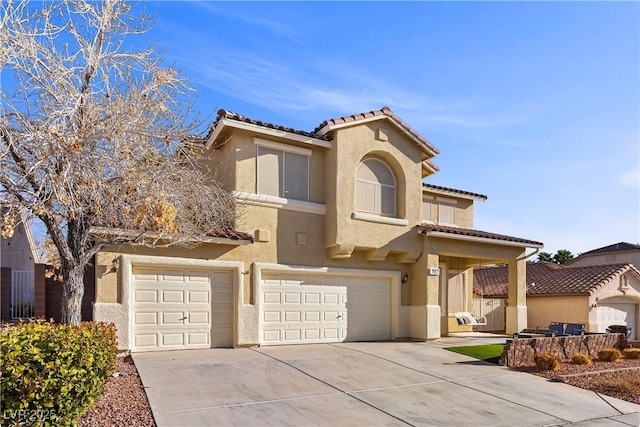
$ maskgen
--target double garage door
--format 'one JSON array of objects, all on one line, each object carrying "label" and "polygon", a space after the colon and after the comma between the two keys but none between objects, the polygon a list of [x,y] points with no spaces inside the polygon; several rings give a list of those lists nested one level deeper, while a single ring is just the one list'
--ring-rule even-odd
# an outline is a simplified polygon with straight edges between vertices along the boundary
[{"label": "double garage door", "polygon": [[[262,276],[260,295],[260,344],[265,345],[389,340],[391,335],[390,279],[386,278],[325,275],[301,275],[266,273]],[[131,302],[132,351],[150,351],[220,347],[233,346],[234,300],[234,275],[232,270],[212,270],[147,266],[133,266]]]},{"label": "double garage door", "polygon": [[141,267],[133,267],[131,306],[132,347],[134,351],[149,351],[219,347],[232,347],[233,313],[233,276],[231,271],[221,271]]},{"label": "double garage door", "polygon": [[391,335],[390,294],[390,279],[323,275],[298,275],[273,273],[263,275],[261,290],[261,344],[266,345],[338,342],[347,341],[368,341],[389,340]]}]

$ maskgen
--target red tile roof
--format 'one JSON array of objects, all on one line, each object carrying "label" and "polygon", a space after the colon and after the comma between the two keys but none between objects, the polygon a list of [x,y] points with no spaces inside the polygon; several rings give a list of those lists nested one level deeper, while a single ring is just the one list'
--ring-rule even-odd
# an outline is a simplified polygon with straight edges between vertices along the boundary
[{"label": "red tile roof", "polygon": [[267,128],[286,132],[318,139],[330,140],[330,136],[321,136],[313,132],[309,132],[295,129],[258,120],[251,119],[245,116],[219,108],[217,117],[211,128],[209,135],[205,139],[206,141],[219,122],[224,119],[228,119],[251,124]]},{"label": "red tile roof", "polygon": [[385,116],[392,119],[405,131],[417,140],[435,155],[439,154],[439,150],[426,139],[394,113],[389,107],[385,106],[379,110],[373,110],[368,112],[335,118],[324,121],[314,129],[313,134],[321,134],[325,128],[341,124],[344,124],[358,121],[380,116]]},{"label": "red tile roof", "polygon": [[423,187],[426,188],[459,194],[469,196],[477,199],[486,200],[488,196],[476,193],[445,187],[435,185],[426,183],[423,183]]},{"label": "red tile roof", "polygon": [[[628,271],[634,271],[640,278],[640,272],[633,265],[621,263],[590,266],[574,267],[545,262],[527,263],[526,270],[527,296],[556,295],[585,295],[592,294],[611,279]],[[506,297],[508,286],[508,267],[482,267],[474,269],[474,282],[473,287],[475,292],[486,297]]]},{"label": "red tile roof", "polygon": [[460,236],[481,238],[502,241],[517,243],[526,246],[542,247],[543,243],[526,239],[505,235],[487,232],[485,231],[462,228],[445,226],[434,224],[423,224],[418,226],[418,230],[420,233],[428,236],[432,233],[441,233],[450,234],[456,236]]}]

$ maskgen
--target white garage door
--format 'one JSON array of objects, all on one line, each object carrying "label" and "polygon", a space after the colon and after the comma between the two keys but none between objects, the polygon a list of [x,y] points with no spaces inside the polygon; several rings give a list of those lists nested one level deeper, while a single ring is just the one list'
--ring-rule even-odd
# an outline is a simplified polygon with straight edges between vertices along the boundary
[{"label": "white garage door", "polygon": [[347,341],[368,341],[389,340],[391,327],[390,317],[390,283],[389,279],[324,276],[300,276],[276,274],[266,274],[263,278],[262,285],[261,336],[263,345],[336,342]]},{"label": "white garage door", "polygon": [[635,330],[635,304],[623,303],[600,304],[597,310],[598,332],[605,332],[607,327],[611,325],[625,325],[630,326],[633,328],[631,332],[631,339],[635,339],[637,333]]},{"label": "white garage door", "polygon": [[232,346],[233,304],[233,277],[231,271],[216,271],[142,267],[133,267],[132,318],[133,351],[150,351],[180,349],[189,349]]}]

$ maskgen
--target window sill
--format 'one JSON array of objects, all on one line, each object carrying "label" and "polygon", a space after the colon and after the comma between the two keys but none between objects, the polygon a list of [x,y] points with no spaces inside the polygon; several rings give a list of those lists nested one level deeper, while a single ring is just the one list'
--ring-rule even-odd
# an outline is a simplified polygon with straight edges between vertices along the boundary
[{"label": "window sill", "polygon": [[234,194],[238,202],[249,205],[268,207],[287,210],[323,215],[326,214],[326,205],[312,202],[289,199],[266,195],[262,195],[253,193],[240,192],[236,191]]},{"label": "window sill", "polygon": [[403,226],[408,226],[408,220],[400,218],[393,218],[378,216],[364,214],[353,212],[350,217],[355,220],[365,221],[369,222],[386,224],[390,225]]}]

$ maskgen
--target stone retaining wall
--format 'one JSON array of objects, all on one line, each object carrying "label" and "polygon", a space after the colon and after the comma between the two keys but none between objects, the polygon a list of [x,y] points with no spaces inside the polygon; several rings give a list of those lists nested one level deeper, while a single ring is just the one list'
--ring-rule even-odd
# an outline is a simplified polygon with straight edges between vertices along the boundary
[{"label": "stone retaining wall", "polygon": [[562,360],[570,359],[575,353],[582,353],[589,354],[592,358],[596,358],[599,351],[603,348],[617,348],[622,349],[627,348],[627,340],[625,334],[599,334],[595,335],[576,336],[558,337],[545,337],[521,338],[507,341],[503,352],[500,358],[500,365],[512,367],[535,365],[534,360],[536,356],[543,353],[547,353],[558,356]]}]

